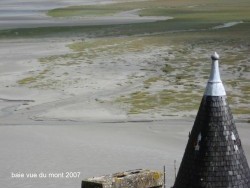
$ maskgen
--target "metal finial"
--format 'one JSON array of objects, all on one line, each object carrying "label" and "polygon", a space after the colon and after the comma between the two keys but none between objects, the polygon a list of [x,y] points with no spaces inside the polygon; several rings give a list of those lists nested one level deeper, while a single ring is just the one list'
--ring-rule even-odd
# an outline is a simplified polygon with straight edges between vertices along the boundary
[{"label": "metal finial", "polygon": [[217,53],[218,52],[214,52],[213,56],[212,54],[211,56],[212,60],[219,60],[220,57],[219,56]]},{"label": "metal finial", "polygon": [[219,65],[219,61],[218,63],[219,57],[219,56],[216,52],[211,56],[212,59],[212,63],[210,77],[207,84],[205,94],[203,95],[210,96],[222,96],[226,95],[226,93],[224,87],[220,78]]}]

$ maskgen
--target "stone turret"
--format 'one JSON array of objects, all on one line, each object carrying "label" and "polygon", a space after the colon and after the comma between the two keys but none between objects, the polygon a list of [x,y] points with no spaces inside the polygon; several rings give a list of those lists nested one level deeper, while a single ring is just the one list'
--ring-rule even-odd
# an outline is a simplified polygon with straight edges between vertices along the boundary
[{"label": "stone turret", "polygon": [[219,67],[219,55],[216,53],[211,56],[212,60],[212,65],[210,77],[207,84],[205,92],[200,105],[198,113],[191,132],[180,167],[174,186],[174,188],[250,188],[250,170],[243,149],[241,141],[239,137],[231,111],[228,105],[225,89],[220,78]]}]

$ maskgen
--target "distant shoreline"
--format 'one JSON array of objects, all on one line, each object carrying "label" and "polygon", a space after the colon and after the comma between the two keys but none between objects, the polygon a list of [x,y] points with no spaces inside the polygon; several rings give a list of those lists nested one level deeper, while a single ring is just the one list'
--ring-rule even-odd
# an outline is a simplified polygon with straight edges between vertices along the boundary
[{"label": "distant shoreline", "polygon": [[[60,2],[56,1],[41,1],[39,2],[35,1],[31,1],[28,3],[24,3],[27,1],[22,1],[11,2],[7,1],[0,1],[0,30],[10,29],[25,28],[47,27],[76,26],[82,26],[105,25],[109,25],[139,23],[152,22],[169,19],[169,17],[140,17],[135,14],[128,15],[99,17],[72,18],[61,18],[57,19],[52,17],[47,16],[47,11],[52,9],[57,8],[63,7],[71,5],[81,5],[106,4],[117,3],[117,1],[107,0],[98,0],[94,1],[86,0],[81,2],[74,0],[65,0]],[[25,7],[21,4],[23,3],[26,5]]]}]

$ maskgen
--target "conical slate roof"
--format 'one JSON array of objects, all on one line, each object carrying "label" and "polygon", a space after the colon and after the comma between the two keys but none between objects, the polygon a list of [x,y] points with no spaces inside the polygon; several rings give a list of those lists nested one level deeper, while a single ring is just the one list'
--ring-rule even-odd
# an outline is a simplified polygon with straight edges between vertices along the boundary
[{"label": "conical slate roof", "polygon": [[212,65],[211,74],[203,97],[199,109],[198,113],[191,132],[189,138],[179,171],[173,188],[250,188],[250,171],[235,124],[233,118],[232,114],[227,102],[225,90],[220,78],[218,61],[219,57],[216,52],[212,57]]}]

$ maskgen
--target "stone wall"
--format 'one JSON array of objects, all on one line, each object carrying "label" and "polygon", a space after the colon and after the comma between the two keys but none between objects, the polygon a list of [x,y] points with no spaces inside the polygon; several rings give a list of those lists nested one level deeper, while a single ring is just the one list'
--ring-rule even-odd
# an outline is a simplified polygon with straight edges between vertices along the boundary
[{"label": "stone wall", "polygon": [[140,170],[135,170],[118,173],[111,175],[109,175],[98,177],[89,178],[83,181],[82,182],[82,188],[161,188],[163,185],[163,173],[158,171],[146,170],[138,169]]}]

